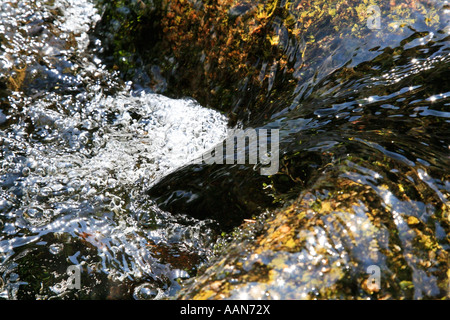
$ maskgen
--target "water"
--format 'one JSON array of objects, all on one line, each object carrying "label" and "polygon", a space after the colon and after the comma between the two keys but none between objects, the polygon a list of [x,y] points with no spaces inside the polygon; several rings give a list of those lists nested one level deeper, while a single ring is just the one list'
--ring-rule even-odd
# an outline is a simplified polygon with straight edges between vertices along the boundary
[{"label": "water", "polygon": [[[9,299],[106,298],[160,299],[174,294],[179,287],[177,280],[190,277],[199,263],[209,252],[213,223],[182,216],[175,217],[159,209],[145,196],[144,189],[172,171],[193,159],[227,135],[227,119],[219,113],[202,107],[193,100],[186,99],[176,100],[155,94],[130,82],[123,83],[116,72],[108,72],[97,55],[102,49],[100,39],[90,39],[88,33],[100,18],[92,2],[85,0],[53,1],[30,1],[1,1],[0,26],[0,82],[8,83],[13,92],[7,96],[2,96],[0,112],[0,285],[0,297]],[[81,290],[68,290],[67,268],[74,265],[81,269]]]}]

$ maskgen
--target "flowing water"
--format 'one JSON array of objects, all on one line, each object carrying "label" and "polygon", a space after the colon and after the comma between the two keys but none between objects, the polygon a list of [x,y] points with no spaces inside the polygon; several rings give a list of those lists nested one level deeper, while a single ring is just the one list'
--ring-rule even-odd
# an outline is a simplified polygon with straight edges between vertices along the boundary
[{"label": "flowing water", "polygon": [[[179,208],[205,215],[243,209],[254,200],[254,208],[266,200],[257,190],[261,181],[253,166],[183,166],[225,138],[228,131],[226,117],[189,99],[174,100],[152,92],[138,83],[123,82],[119,72],[109,70],[102,62],[102,39],[97,39],[91,31],[100,18],[94,2],[85,0],[44,1],[0,1],[0,151],[0,297],[10,299],[93,298],[157,299],[174,296],[180,288],[180,281],[192,277],[200,263],[211,255],[217,222],[162,210],[146,194],[151,185],[163,200],[176,199]],[[448,280],[450,165],[450,93],[447,81],[450,77],[449,5],[440,8],[437,27],[419,22],[398,32],[382,26],[383,40],[372,35],[362,39],[333,39],[327,58],[318,54],[303,62],[303,44],[280,40],[279,45],[299,62],[298,83],[293,95],[268,107],[269,113],[251,114],[250,125],[280,130],[281,171],[272,177],[266,188],[277,201],[297,199],[300,193],[313,204],[305,210],[306,222],[299,222],[298,216],[284,218],[299,230],[297,239],[307,239],[299,245],[291,242],[285,251],[269,248],[258,257],[254,253],[264,241],[255,244],[254,233],[235,247],[217,274],[219,281],[233,275],[231,286],[243,277],[243,285],[230,294],[231,298],[265,297],[320,297],[329,287],[338,298],[354,297],[346,288],[334,290],[334,285],[356,279],[369,265],[380,264],[389,282],[386,297],[443,298]],[[67,269],[72,266],[81,269],[81,290],[66,290],[71,284]],[[266,285],[258,282],[262,265],[267,265],[279,278]],[[281,90],[274,79],[283,75],[270,71],[268,92]],[[310,63],[310,68],[302,69],[303,63]]]},{"label": "flowing water", "polygon": [[[164,175],[200,155],[203,150],[222,140],[227,134],[227,119],[219,113],[202,107],[192,100],[173,100],[120,81],[116,73],[107,71],[95,54],[101,51],[101,40],[89,39],[88,32],[100,18],[94,4],[86,0],[50,1],[2,1],[0,16],[0,66],[1,80],[10,84],[13,93],[3,97],[0,112],[0,297],[11,299],[68,297],[111,298],[161,298],[173,294],[178,288],[177,279],[189,277],[196,265],[207,256],[211,221],[199,222],[192,218],[172,215],[160,210],[145,197],[143,190]],[[82,270],[81,291],[65,290],[70,286],[67,268],[73,265]]]}]

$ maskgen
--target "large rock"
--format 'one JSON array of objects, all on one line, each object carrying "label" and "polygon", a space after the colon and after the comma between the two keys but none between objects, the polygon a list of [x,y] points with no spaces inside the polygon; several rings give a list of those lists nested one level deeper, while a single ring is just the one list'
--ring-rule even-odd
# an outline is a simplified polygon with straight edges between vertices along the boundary
[{"label": "large rock", "polygon": [[[297,103],[304,96],[309,94],[310,84],[316,84],[323,76],[352,59],[356,48],[364,46],[369,50],[376,46],[386,47],[392,43],[393,35],[404,34],[409,25],[433,30],[439,27],[439,8],[433,8],[429,1],[411,1],[407,3],[383,2],[380,6],[380,23],[384,29],[368,29],[370,20],[377,21],[371,6],[376,5],[376,1],[295,1],[263,0],[243,2],[235,0],[204,1],[200,0],[119,0],[103,2],[103,20],[97,29],[102,35],[106,54],[112,57],[111,65],[119,69],[127,76],[142,84],[151,86],[155,91],[174,96],[189,96],[198,100],[201,104],[226,112],[230,117],[232,125],[238,121],[255,125],[265,123],[278,111]],[[363,49],[355,59],[360,60],[371,53]],[[386,31],[391,32],[390,36],[386,38]]]}]

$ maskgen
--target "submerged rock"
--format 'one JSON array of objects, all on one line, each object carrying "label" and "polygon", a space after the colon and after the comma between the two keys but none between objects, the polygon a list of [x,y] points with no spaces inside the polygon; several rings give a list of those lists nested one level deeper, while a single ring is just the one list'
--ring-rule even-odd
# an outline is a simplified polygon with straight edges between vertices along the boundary
[{"label": "submerged rock", "polygon": [[408,38],[415,30],[433,32],[445,27],[445,6],[436,4],[432,1],[409,1],[405,3],[382,3],[378,9],[379,15],[373,11],[375,1],[341,1],[333,2],[321,0],[309,1],[299,0],[286,2],[277,0],[259,0],[250,4],[233,0],[204,1],[200,0],[145,0],[129,1],[99,1],[104,13],[102,21],[96,31],[101,34],[106,56],[112,58],[110,65],[121,70],[127,77],[169,95],[193,97],[203,105],[224,111],[229,115],[231,124],[242,121],[246,124],[259,125],[268,121],[274,114],[289,107],[294,107],[301,99],[310,94],[312,87],[320,82],[321,78],[352,61],[350,68],[372,56],[379,49],[398,44],[402,40],[409,42],[415,40]]}]

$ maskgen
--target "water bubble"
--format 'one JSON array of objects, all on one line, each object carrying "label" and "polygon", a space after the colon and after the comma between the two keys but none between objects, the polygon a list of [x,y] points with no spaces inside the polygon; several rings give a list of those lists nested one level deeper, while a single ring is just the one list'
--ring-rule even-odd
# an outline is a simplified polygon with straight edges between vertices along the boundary
[{"label": "water bubble", "polygon": [[29,176],[30,172],[31,174],[31,169],[28,167],[24,167],[22,170],[22,175],[25,177]]},{"label": "water bubble", "polygon": [[8,162],[3,162],[2,165],[2,171],[7,172],[9,170],[10,166]]},{"label": "water bubble", "polygon": [[37,168],[36,171],[36,172],[39,176],[44,177],[46,175],[46,171],[45,169],[40,167],[41,168]]},{"label": "water bubble", "polygon": [[63,244],[57,243],[50,245],[49,248],[49,252],[55,255],[60,254],[58,253],[62,252],[63,248],[64,248]]},{"label": "water bubble", "polygon": [[57,171],[56,167],[53,165],[51,165],[46,168],[47,170],[47,174],[52,175],[54,175]]},{"label": "water bubble", "polygon": [[164,296],[164,292],[161,289],[150,283],[144,283],[135,288],[133,296],[136,300],[156,300],[160,299]]},{"label": "water bubble", "polygon": [[72,144],[71,142],[71,147],[73,150],[77,150],[81,148],[81,144],[78,142],[73,142]]},{"label": "water bubble", "polygon": [[42,189],[41,187],[40,194],[42,197],[46,197],[50,195],[52,191],[52,189],[48,187],[43,187]]},{"label": "water bubble", "polygon": [[89,138],[85,135],[81,135],[79,138],[79,142],[83,145],[85,145],[89,142]]},{"label": "water bubble", "polygon": [[25,210],[24,214],[29,217],[32,218],[40,218],[42,216],[42,212],[39,210],[35,208],[29,208]]},{"label": "water bubble", "polygon": [[92,130],[94,127],[94,122],[88,119],[84,121],[83,120],[82,127],[88,130]]},{"label": "water bubble", "polygon": [[121,198],[117,198],[115,197],[113,198],[112,198],[111,202],[111,206],[113,207],[117,207],[121,206],[122,202],[120,199]]},{"label": "water bubble", "polygon": [[58,283],[54,285],[55,286],[50,287],[50,291],[51,289],[54,293],[59,294],[60,294],[66,290],[66,285],[63,285],[62,283]]},{"label": "water bubble", "polygon": [[31,196],[38,195],[40,191],[40,188],[35,184],[30,184],[28,190],[28,195]]}]

